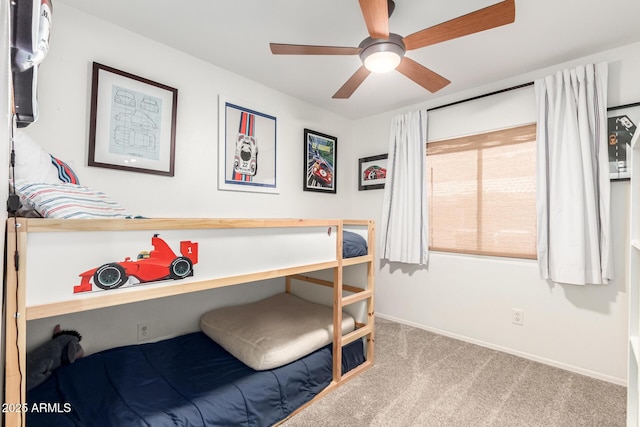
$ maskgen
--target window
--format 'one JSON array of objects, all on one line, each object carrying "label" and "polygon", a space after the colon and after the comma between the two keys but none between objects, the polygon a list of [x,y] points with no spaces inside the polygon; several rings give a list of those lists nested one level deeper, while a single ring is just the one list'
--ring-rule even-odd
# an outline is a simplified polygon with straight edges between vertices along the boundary
[{"label": "window", "polygon": [[536,259],[536,124],[532,124],[485,133],[427,143],[427,159],[430,235],[430,250],[486,255]]}]

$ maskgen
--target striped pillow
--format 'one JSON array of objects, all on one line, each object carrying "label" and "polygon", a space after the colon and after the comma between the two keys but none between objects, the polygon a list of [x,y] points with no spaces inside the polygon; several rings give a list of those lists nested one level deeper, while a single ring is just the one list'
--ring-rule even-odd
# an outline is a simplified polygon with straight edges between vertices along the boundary
[{"label": "striped pillow", "polygon": [[92,190],[86,187],[69,183],[54,184],[19,181],[16,185],[16,191],[23,205],[34,209],[43,217],[61,219],[94,218],[132,218],[133,216],[117,203],[104,193]]}]

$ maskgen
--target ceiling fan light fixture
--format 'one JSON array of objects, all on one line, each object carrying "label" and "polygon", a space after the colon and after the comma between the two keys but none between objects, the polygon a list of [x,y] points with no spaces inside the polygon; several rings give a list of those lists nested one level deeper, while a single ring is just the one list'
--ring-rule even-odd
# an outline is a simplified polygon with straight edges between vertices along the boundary
[{"label": "ceiling fan light fixture", "polygon": [[396,34],[390,34],[388,39],[373,39],[369,37],[362,42],[359,47],[361,47],[360,58],[364,65],[369,71],[377,73],[384,73],[395,69],[400,64],[405,52],[405,47],[401,37]]},{"label": "ceiling fan light fixture", "polygon": [[401,58],[397,53],[390,51],[382,51],[380,52],[375,52],[366,57],[363,62],[365,67],[371,72],[380,73],[385,73],[394,70],[400,64]]}]

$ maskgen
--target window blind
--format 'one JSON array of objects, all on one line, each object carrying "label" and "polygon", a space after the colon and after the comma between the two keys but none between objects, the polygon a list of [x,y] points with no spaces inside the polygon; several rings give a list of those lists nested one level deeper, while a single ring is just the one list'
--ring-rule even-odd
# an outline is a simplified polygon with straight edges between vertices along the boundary
[{"label": "window blind", "polygon": [[430,224],[430,250],[486,255],[536,259],[536,179],[535,160],[536,124],[531,124],[494,131],[427,143],[427,172]]}]

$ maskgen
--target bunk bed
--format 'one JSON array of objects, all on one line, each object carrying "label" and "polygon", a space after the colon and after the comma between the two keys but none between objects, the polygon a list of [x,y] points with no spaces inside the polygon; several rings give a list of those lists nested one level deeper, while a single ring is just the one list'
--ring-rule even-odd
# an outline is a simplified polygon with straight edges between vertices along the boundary
[{"label": "bunk bed", "polygon": [[[5,425],[76,425],[87,419],[99,420],[105,425],[277,425],[324,395],[372,366],[374,359],[374,222],[367,220],[233,219],[89,219],[71,220],[20,218],[7,220]],[[26,338],[28,321],[158,298],[275,278],[285,278],[285,293],[268,299],[278,300],[275,305],[261,301],[244,306],[220,308],[201,315],[202,330],[153,343],[135,344],[102,351],[57,369],[46,381],[27,392]],[[301,355],[257,359],[256,366],[230,343],[220,335],[220,326],[237,311],[261,314],[252,316],[266,321],[271,313],[283,313],[283,305],[299,298],[292,295],[294,283],[308,283],[332,288],[332,304],[328,311],[328,342],[316,342]],[[163,280],[147,280],[132,268],[163,253],[162,243],[175,251],[179,264],[172,263],[168,274],[160,274]],[[366,276],[359,287],[343,284],[343,269],[353,265],[365,265]],[[104,262],[119,259],[153,236],[154,250],[117,262]],[[364,254],[351,251],[349,234],[363,236],[368,248]],[[342,309],[353,304],[364,305],[364,319],[351,319]],[[330,270],[334,280],[323,280],[310,272]],[[99,275],[103,271],[131,274],[126,281],[115,280],[113,274]],[[310,313],[313,309],[296,305],[290,314]],[[294,337],[289,349],[303,347]],[[160,372],[160,381],[145,371]],[[287,324],[304,324],[288,319]]]}]

